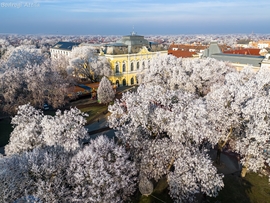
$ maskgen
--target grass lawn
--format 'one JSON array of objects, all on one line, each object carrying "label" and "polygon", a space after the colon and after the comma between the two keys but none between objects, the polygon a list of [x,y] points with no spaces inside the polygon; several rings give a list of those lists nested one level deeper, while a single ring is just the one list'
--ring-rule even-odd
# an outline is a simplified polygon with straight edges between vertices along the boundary
[{"label": "grass lawn", "polygon": [[84,112],[88,114],[90,116],[86,117],[87,121],[87,125],[88,124],[92,122],[96,119],[101,115],[104,113],[106,113],[108,108],[107,107],[106,105],[95,103],[91,104],[87,105],[89,106],[84,106],[82,107],[78,106],[79,109]]},{"label": "grass lawn", "polygon": [[[224,177],[224,182],[225,186],[221,192],[220,190],[218,197],[214,198],[207,197],[207,201],[203,202],[216,203],[270,203],[270,186],[268,182],[268,178],[264,176],[262,177],[255,173],[247,173],[246,177],[244,178],[239,177],[236,175],[229,174]],[[155,188],[153,194],[146,196],[142,196],[138,190],[135,195],[134,195],[131,202],[134,203],[160,203],[164,202],[169,203],[173,203],[173,201],[170,197],[166,188],[167,184],[165,179],[162,179]]]},{"label": "grass lawn", "polygon": [[243,179],[235,175],[226,175],[224,179],[224,181],[225,187],[219,193],[218,197],[214,198],[208,198],[209,202],[212,203],[217,203],[215,202],[224,203],[269,203],[270,201],[270,185],[268,182],[268,178],[266,177],[260,177],[258,174],[254,173],[247,173],[246,177],[244,178]]}]

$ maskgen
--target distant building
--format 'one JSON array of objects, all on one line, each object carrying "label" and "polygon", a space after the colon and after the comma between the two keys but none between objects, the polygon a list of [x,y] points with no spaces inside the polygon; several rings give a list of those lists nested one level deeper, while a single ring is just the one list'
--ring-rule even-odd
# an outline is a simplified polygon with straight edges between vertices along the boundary
[{"label": "distant building", "polygon": [[52,48],[50,48],[51,58],[58,58],[60,56],[70,56],[71,53],[73,48],[80,45],[80,43],[70,42],[63,42],[61,41],[52,46]]},{"label": "distant building", "polygon": [[194,45],[178,44],[174,44],[174,43],[170,45],[168,49],[168,54],[171,55],[175,56],[179,58],[187,58],[200,57],[205,49],[207,48],[207,46],[201,45]]},{"label": "distant building", "polygon": [[253,42],[249,39],[239,39],[241,40],[237,40],[236,44],[237,42],[236,46],[239,47],[247,48],[250,47],[250,43]]},{"label": "distant building", "polygon": [[259,49],[270,48],[270,40],[260,40],[257,42],[250,42],[250,46],[254,47],[259,48]]},{"label": "distant building", "polygon": [[104,45],[101,48],[100,54],[105,56],[108,60],[111,66],[113,73],[109,78],[114,85],[119,86],[125,86],[137,84],[137,73],[143,69],[147,67],[150,62],[150,59],[158,53],[167,55],[167,50],[163,50],[162,46],[155,42],[150,42],[145,39],[144,40],[144,36],[140,36],[133,32],[131,35],[124,36],[118,41],[114,43]]},{"label": "distant building", "polygon": [[267,54],[263,60],[261,64],[261,67],[266,67],[270,68],[270,54]]},{"label": "distant building", "polygon": [[224,51],[222,52],[225,54],[237,54],[248,55],[261,56],[260,51],[261,53],[261,49],[255,48],[243,48],[241,47],[237,49],[232,49]]},{"label": "distant building", "polygon": [[217,43],[218,42],[211,42],[209,48],[206,49],[203,54],[203,57],[209,57],[217,59],[217,60],[230,62],[237,70],[241,70],[244,67],[248,65],[252,65],[254,70],[257,71],[261,66],[262,62],[265,58],[264,56],[256,55],[241,54],[223,53]]}]

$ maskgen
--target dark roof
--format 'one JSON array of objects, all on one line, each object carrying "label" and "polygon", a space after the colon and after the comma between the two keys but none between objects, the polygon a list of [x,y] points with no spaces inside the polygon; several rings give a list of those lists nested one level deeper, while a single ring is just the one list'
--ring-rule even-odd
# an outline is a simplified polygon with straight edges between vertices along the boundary
[{"label": "dark roof", "polygon": [[117,42],[115,43],[106,44],[105,46],[110,46],[121,47],[125,47],[129,46],[123,43],[119,43]]},{"label": "dark roof", "polygon": [[237,44],[249,44],[249,42],[253,41],[249,39],[239,39],[241,40],[237,40]]},{"label": "dark roof", "polygon": [[91,87],[87,86],[83,84],[79,84],[76,86],[78,86],[85,89],[85,90],[90,91],[91,91]]},{"label": "dark roof", "polygon": [[211,58],[214,58],[218,60],[224,61],[228,61],[232,63],[236,63],[243,64],[251,65],[256,67],[260,67],[261,65],[261,63],[264,58],[264,56],[245,55],[239,54],[230,54],[216,53],[218,54],[213,54],[212,53]]},{"label": "dark roof", "polygon": [[56,49],[67,50],[71,51],[73,47],[73,46],[77,46],[81,44],[82,43],[68,42],[63,42],[61,41],[57,43],[51,48]]}]

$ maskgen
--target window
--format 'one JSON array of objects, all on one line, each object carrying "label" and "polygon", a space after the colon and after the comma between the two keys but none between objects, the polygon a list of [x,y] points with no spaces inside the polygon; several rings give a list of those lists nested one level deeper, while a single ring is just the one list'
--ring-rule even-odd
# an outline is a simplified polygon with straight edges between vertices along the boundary
[{"label": "window", "polygon": [[126,86],[126,81],[127,80],[123,79],[123,86]]},{"label": "window", "polygon": [[126,72],[126,67],[125,63],[123,63],[122,68],[123,71],[121,72]]},{"label": "window", "polygon": [[137,64],[137,70],[139,70],[140,66],[138,61]]},{"label": "window", "polygon": [[134,78],[131,78],[131,85],[135,84],[134,83]]},{"label": "window", "polygon": [[115,69],[115,73],[118,74],[119,72],[119,66],[120,65],[116,64]]},{"label": "window", "polygon": [[142,68],[145,69],[145,62],[142,62]]},{"label": "window", "polygon": [[131,70],[129,71],[134,71],[134,66],[132,61],[131,63]]}]

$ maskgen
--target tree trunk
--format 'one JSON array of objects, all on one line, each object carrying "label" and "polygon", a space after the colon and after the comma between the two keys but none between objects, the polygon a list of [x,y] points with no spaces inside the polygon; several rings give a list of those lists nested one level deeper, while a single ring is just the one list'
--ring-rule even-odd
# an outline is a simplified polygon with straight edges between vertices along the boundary
[{"label": "tree trunk", "polygon": [[247,171],[247,167],[243,166],[241,172],[241,176],[243,179],[246,175]]},{"label": "tree trunk", "polygon": [[217,151],[216,164],[218,165],[222,164],[220,162],[220,157],[222,149],[223,148],[218,147]]},{"label": "tree trunk", "polygon": [[217,145],[219,145],[216,147],[218,147],[217,151],[216,164],[219,165],[221,164],[220,159],[222,150],[225,145],[232,134],[232,132],[233,128],[231,126],[229,134],[227,135],[225,140],[220,140]]}]

